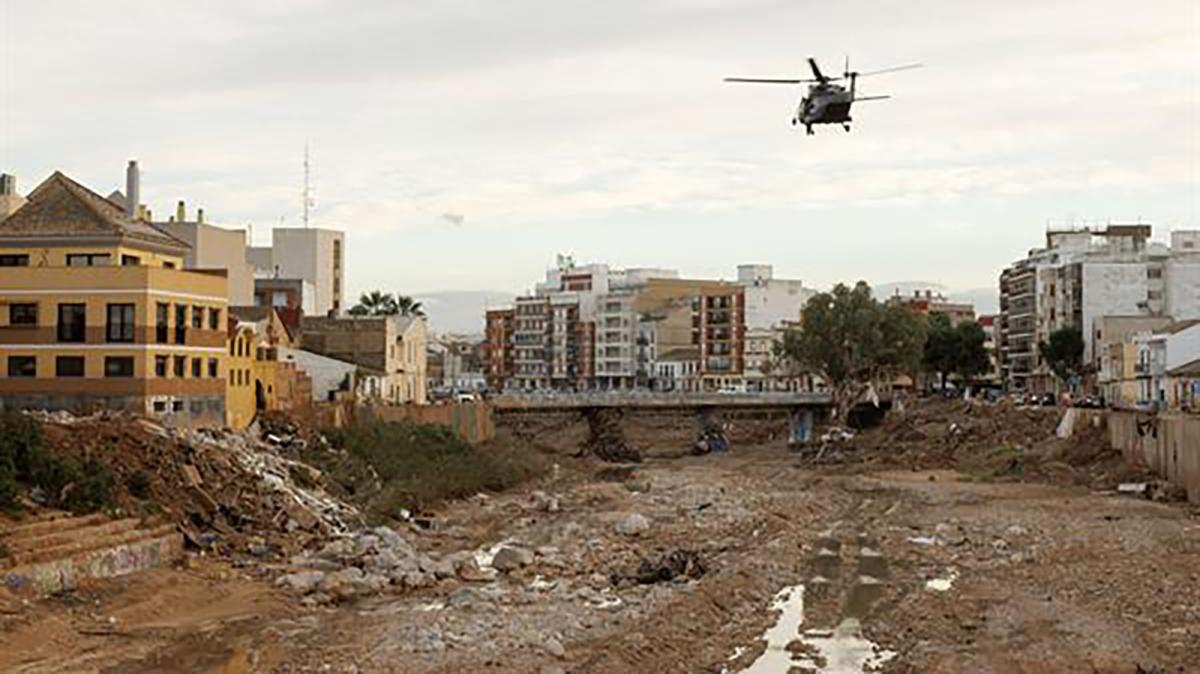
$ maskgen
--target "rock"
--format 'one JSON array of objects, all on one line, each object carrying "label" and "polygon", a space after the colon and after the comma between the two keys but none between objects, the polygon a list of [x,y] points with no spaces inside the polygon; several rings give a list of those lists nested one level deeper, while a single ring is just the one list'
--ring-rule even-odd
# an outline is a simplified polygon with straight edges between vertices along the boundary
[{"label": "rock", "polygon": [[617,532],[626,536],[639,536],[647,532],[650,527],[650,521],[644,516],[637,512],[627,514],[617,523],[616,528]]},{"label": "rock", "polygon": [[1006,530],[1006,534],[1011,537],[1017,537],[1025,535],[1028,533],[1026,529],[1018,525],[1010,525]]},{"label": "rock", "polygon": [[320,586],[326,575],[323,571],[303,571],[285,575],[280,577],[276,582],[276,584],[297,593],[308,594],[315,590]]},{"label": "rock", "polygon": [[364,576],[362,582],[364,587],[371,592],[378,593],[387,588],[391,581],[389,577],[383,574],[369,573]]},{"label": "rock", "polygon": [[481,569],[473,557],[467,557],[460,560],[456,565],[456,575],[461,579],[470,582],[485,582],[493,580],[497,574],[495,569]]},{"label": "rock", "polygon": [[626,490],[633,493],[645,493],[651,490],[652,484],[649,478],[645,477],[633,477],[623,483]]},{"label": "rock", "polygon": [[549,495],[541,491],[533,491],[530,496],[532,503],[534,509],[550,513],[556,513],[560,511],[561,507],[560,501],[558,497]]},{"label": "rock", "polygon": [[402,578],[402,583],[405,588],[410,589],[420,589],[432,586],[435,582],[434,577],[429,574],[417,571],[406,573]]},{"label": "rock", "polygon": [[505,546],[496,552],[491,565],[500,572],[510,572],[529,565],[533,563],[534,559],[533,553],[526,549],[514,546]]},{"label": "rock", "polygon": [[366,592],[369,588],[364,581],[364,573],[356,567],[348,567],[342,570],[325,575],[319,585],[319,590],[339,599],[347,599]]},{"label": "rock", "polygon": [[401,554],[412,554],[413,550],[411,544],[391,528],[380,526],[371,530],[371,534],[375,536],[383,547],[389,548]]},{"label": "rock", "polygon": [[337,539],[325,545],[317,554],[320,558],[335,560],[339,560],[348,558],[353,555],[354,549],[354,542],[349,539]]},{"label": "rock", "polygon": [[566,674],[566,672],[561,666],[553,665],[545,665],[539,669],[539,674]]},{"label": "rock", "polygon": [[358,536],[354,539],[353,550],[354,556],[362,556],[373,552],[379,549],[380,538],[372,534],[363,534]]},{"label": "rock", "polygon": [[557,658],[563,658],[566,654],[566,650],[559,640],[553,637],[550,637],[543,642],[542,647],[547,653]]},{"label": "rock", "polygon": [[447,606],[451,606],[460,607],[488,601],[487,597],[477,590],[470,587],[462,587],[448,595],[445,601]]},{"label": "rock", "polygon": [[364,568],[368,570],[386,572],[401,565],[401,558],[392,549],[384,548],[375,553],[364,558]]},{"label": "rock", "polygon": [[433,574],[436,578],[441,579],[451,578],[455,576],[455,567],[452,561],[446,558],[433,561],[430,568],[422,570]]}]

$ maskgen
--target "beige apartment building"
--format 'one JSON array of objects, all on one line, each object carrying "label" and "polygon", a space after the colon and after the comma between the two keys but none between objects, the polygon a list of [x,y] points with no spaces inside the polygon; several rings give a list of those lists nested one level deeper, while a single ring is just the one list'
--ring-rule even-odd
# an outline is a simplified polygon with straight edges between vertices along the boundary
[{"label": "beige apartment building", "polygon": [[246,231],[242,229],[227,229],[206,222],[203,209],[198,209],[191,220],[187,214],[185,202],[179,201],[174,215],[167,222],[154,222],[155,227],[188,244],[184,259],[185,267],[191,269],[227,269],[229,301],[231,306],[245,306],[254,304],[254,267],[247,262],[247,242]]},{"label": "beige apartment building", "polygon": [[[155,417],[170,425],[224,425],[225,419],[227,288],[224,270],[182,270],[187,244],[155,228],[137,215],[137,207],[123,208],[56,171],[33,191],[24,205],[0,224],[0,406],[80,411],[118,409]],[[131,170],[132,192],[136,193],[136,170]]]},{"label": "beige apartment building", "polygon": [[416,316],[338,317],[316,316],[302,319],[302,349],[357,366],[363,371],[361,379],[369,382],[368,389],[360,392],[366,397],[393,404],[424,404],[428,402],[427,381],[427,331],[425,319]]}]

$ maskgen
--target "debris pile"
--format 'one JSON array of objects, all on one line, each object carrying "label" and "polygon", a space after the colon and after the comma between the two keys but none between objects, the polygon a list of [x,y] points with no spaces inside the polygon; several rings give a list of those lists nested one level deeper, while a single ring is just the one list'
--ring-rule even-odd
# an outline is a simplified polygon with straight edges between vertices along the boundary
[{"label": "debris pile", "polygon": [[686,580],[700,579],[707,571],[706,565],[698,552],[684,549],[677,549],[653,559],[649,558],[642,559],[636,571],[624,576],[614,575],[612,581],[615,586],[625,581],[631,581],[644,585],[671,582],[679,579]]},{"label": "debris pile", "polygon": [[591,454],[604,461],[617,463],[624,462],[640,462],[642,458],[640,451],[628,443],[622,430],[620,410],[612,409],[593,409],[586,412],[589,430],[589,434],[581,448],[581,455]]},{"label": "debris pile", "polygon": [[329,603],[345,601],[361,596],[380,593],[386,590],[399,591],[426,588],[443,579],[453,577],[457,574],[470,575],[465,556],[457,564],[450,558],[438,561],[417,552],[411,544],[392,529],[381,526],[332,540],[317,551],[296,556],[291,559],[292,572],[279,577],[276,584],[306,598],[309,603]]},{"label": "debris pile", "polygon": [[[311,442],[296,435],[263,441],[254,427],[245,431],[171,429],[137,416],[109,413],[77,417],[58,411],[51,415],[37,415],[43,422],[48,446],[64,454],[101,459],[111,468],[122,488],[116,505],[133,513],[151,505],[168,519],[177,523],[191,545],[223,554],[248,555],[261,559],[280,558],[361,526],[361,518],[356,509],[326,493],[320,471],[285,455],[296,452],[296,444]],[[134,491],[127,485],[139,483],[145,487]]]}]

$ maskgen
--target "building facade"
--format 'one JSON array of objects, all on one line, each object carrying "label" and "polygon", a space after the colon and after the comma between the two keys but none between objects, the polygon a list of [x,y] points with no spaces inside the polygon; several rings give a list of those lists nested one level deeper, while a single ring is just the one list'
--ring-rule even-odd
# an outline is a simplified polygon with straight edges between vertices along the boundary
[{"label": "building facade", "polygon": [[[188,245],[139,218],[136,198],[124,208],[57,172],[34,189],[23,206],[0,223],[0,358],[0,406],[69,410],[118,409],[159,418],[169,425],[224,425],[228,294],[225,270],[183,270]],[[131,171],[128,192],[137,195],[136,171]]]},{"label": "building facade", "polygon": [[268,247],[253,247],[247,250],[247,260],[254,266],[256,278],[265,279],[298,279],[312,284],[311,311],[306,313],[313,316],[340,315],[348,308],[344,301],[344,234],[340,231],[317,228],[275,228],[272,233],[272,245]]},{"label": "building facade", "polygon": [[363,369],[361,377],[371,377],[378,381],[378,386],[372,386],[368,396],[390,404],[424,404],[428,402],[427,379],[427,330],[425,320],[417,316],[336,317],[304,317],[301,327],[301,343],[304,350],[343,362],[353,364]]},{"label": "building facade", "polygon": [[1000,276],[999,352],[1001,372],[1008,390],[1037,393],[1054,393],[1057,383],[1038,353],[1038,345],[1048,340],[1051,333],[1061,328],[1078,328],[1084,340],[1084,360],[1090,377],[1081,383],[1090,390],[1100,384],[1091,374],[1097,373],[1107,345],[1115,342],[1104,337],[1105,330],[1096,326],[1106,317],[1144,318],[1163,317],[1177,320],[1200,317],[1200,296],[1191,281],[1200,280],[1200,256],[1196,254],[1197,232],[1175,232],[1170,246],[1150,241],[1151,225],[1110,225],[1100,229],[1048,230],[1045,247],[1031,251],[1028,256],[1005,269]]},{"label": "building facade", "polygon": [[205,222],[203,209],[198,209],[193,220],[188,220],[185,203],[179,200],[175,213],[168,221],[154,223],[155,227],[188,244],[188,248],[184,258],[184,267],[192,269],[227,269],[229,302],[232,307],[253,304],[254,290],[254,269],[246,260],[246,231],[222,228]]}]

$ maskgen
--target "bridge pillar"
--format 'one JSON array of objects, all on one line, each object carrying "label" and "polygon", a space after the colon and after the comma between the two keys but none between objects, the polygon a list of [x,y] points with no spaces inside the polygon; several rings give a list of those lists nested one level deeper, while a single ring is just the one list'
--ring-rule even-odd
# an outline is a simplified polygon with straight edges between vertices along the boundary
[{"label": "bridge pillar", "polygon": [[790,416],[790,426],[789,443],[801,443],[811,441],[813,436],[814,415],[812,410],[807,408],[796,408],[791,411]]}]

